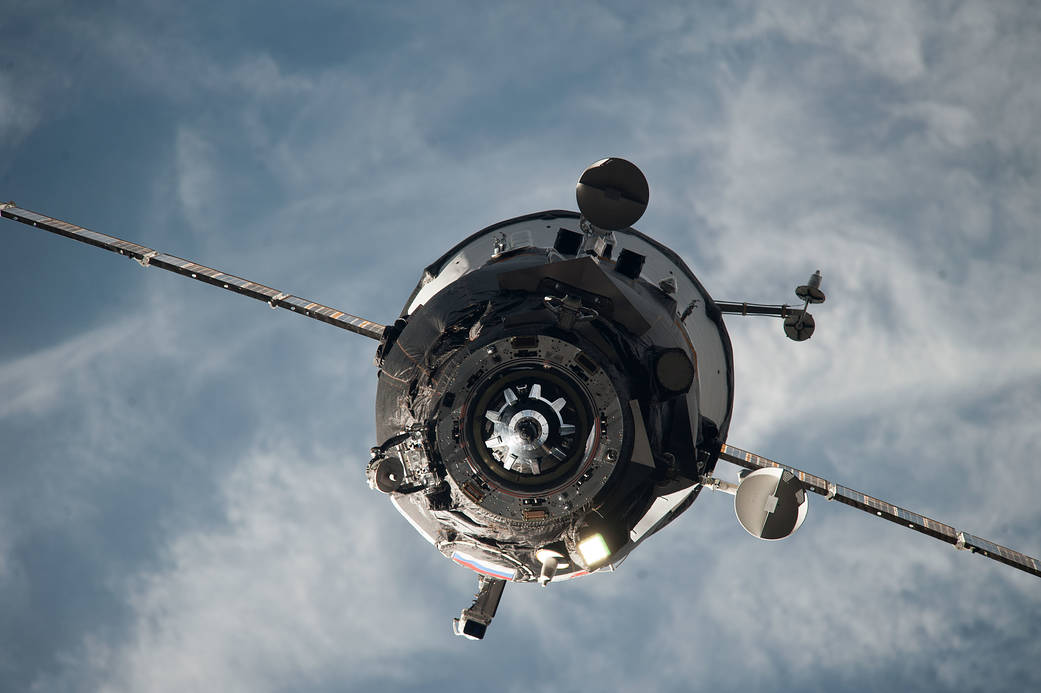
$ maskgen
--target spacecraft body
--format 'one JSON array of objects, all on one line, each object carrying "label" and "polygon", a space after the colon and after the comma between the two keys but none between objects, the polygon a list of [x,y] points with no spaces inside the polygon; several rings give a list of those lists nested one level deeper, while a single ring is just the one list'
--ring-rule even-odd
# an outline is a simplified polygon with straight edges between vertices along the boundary
[{"label": "spacecraft body", "polygon": [[[774,541],[791,535],[805,521],[808,491],[1040,577],[1039,560],[938,521],[726,443],[733,405],[733,356],[722,314],[781,317],[785,334],[797,343],[812,337],[815,322],[807,307],[825,302],[819,270],[794,291],[802,306],[714,301],[676,253],[631,227],[647,207],[650,193],[644,176],[633,163],[612,157],[592,164],[582,175],[575,190],[580,213],[550,210],[497,223],[468,237],[427,268],[394,325],[385,325],[188,260],[6,203],[0,203],[1,216],[290,311],[377,341],[376,445],[365,471],[370,486],[384,492],[410,524],[446,557],[480,574],[474,602],[453,621],[457,635],[483,639],[508,581],[548,584],[614,568],[638,545],[686,510],[704,487],[732,494],[738,523],[755,538]],[[743,469],[737,484],[712,476],[719,459]]]},{"label": "spacecraft body", "polygon": [[615,567],[635,547],[690,506],[701,487],[696,481],[713,470],[730,422],[733,397],[732,349],[719,309],[677,254],[632,228],[605,232],[570,211],[548,211],[500,222],[471,235],[429,266],[380,348],[376,416],[378,445],[368,470],[370,483],[386,493],[415,529],[447,557],[489,578],[523,582],[564,580]]}]

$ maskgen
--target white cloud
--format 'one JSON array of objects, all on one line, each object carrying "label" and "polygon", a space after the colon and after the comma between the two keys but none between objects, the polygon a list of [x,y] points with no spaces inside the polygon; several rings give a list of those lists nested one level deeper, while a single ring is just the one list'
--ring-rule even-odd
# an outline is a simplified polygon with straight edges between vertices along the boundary
[{"label": "white cloud", "polygon": [[438,605],[424,602],[414,589],[418,582],[426,593],[433,587],[418,567],[444,561],[433,552],[418,561],[393,548],[400,540],[409,545],[410,530],[382,500],[360,483],[360,459],[344,466],[340,454],[319,450],[303,450],[281,441],[246,453],[221,488],[227,522],[174,536],[164,552],[161,570],[134,578],[131,601],[135,612],[134,635],[126,649],[113,652],[105,665],[108,682],[100,690],[165,691],[213,689],[232,691],[281,690],[301,680],[314,684],[346,676],[413,680],[422,673],[395,669],[402,652],[442,650],[446,641],[432,641],[424,634]]},{"label": "white cloud", "polygon": [[192,227],[198,229],[206,228],[206,212],[212,209],[214,201],[219,194],[221,180],[214,163],[213,146],[197,133],[186,129],[181,129],[177,134],[175,143],[176,159],[177,191],[180,203],[187,218],[192,220]]},{"label": "white cloud", "polygon": [[59,404],[72,387],[86,385],[82,372],[89,364],[109,354],[137,332],[140,326],[132,319],[101,326],[48,349],[0,364],[0,387],[6,395],[0,405],[0,418],[24,415],[43,416]]},{"label": "white cloud", "polygon": [[757,36],[777,32],[792,42],[809,44],[822,48],[825,52],[836,51],[855,60],[860,66],[898,83],[907,83],[921,76],[925,71],[919,10],[915,3],[901,0],[886,2],[865,2],[847,3],[840,7],[826,2],[807,3],[803,2],[770,3],[760,8],[753,23],[738,35]]},{"label": "white cloud", "polygon": [[0,146],[13,147],[25,136],[34,129],[39,121],[39,113],[35,105],[38,91],[27,84],[17,84],[10,74],[0,71]]},{"label": "white cloud", "polygon": [[[537,208],[571,206],[574,178],[591,159],[624,150],[647,170],[654,191],[644,230],[682,252],[715,296],[779,302],[816,267],[823,269],[830,302],[816,311],[819,333],[805,345],[789,343],[776,322],[730,320],[739,374],[733,441],[1035,555],[1036,502],[1038,330],[1030,297],[1041,294],[1036,116],[1036,32],[990,4],[965,3],[950,18],[904,2],[842,11],[795,3],[742,16],[677,6],[638,17],[603,11],[532,18],[516,10],[459,19],[452,30],[411,30],[387,40],[384,61],[291,69],[268,53],[212,51],[175,32],[158,36],[129,21],[87,26],[85,35],[153,102],[173,106],[177,117],[161,185],[206,235],[198,260],[378,319],[394,315],[424,264],[481,224]],[[727,498],[708,496],[613,574],[541,591],[512,587],[481,653],[448,636],[448,619],[466,604],[472,580],[439,557],[361,481],[359,451],[371,444],[371,344],[215,291],[154,272],[140,314],[0,368],[3,421],[75,412],[57,437],[42,425],[28,430],[56,461],[72,449],[91,472],[63,479],[45,500],[84,497],[81,519],[111,491],[130,523],[162,525],[146,560],[110,543],[130,575],[110,578],[131,623],[72,624],[75,642],[49,640],[57,654],[38,679],[39,689],[304,688],[378,681],[386,688],[447,684],[465,689],[462,671],[515,688],[743,686],[868,687],[936,680],[949,689],[1037,680],[1012,659],[1030,649],[1037,580],[830,503],[816,502],[801,534],[777,548],[753,542],[736,527]],[[143,511],[119,496],[118,482],[150,476],[159,488],[187,487],[175,501]],[[69,537],[37,517],[2,518],[9,539],[34,530]],[[392,678],[390,658],[424,663]],[[133,435],[116,437],[103,424],[114,419]],[[144,214],[160,230],[169,209]]]},{"label": "white cloud", "polygon": [[960,149],[972,144],[979,138],[980,123],[969,108],[955,104],[924,100],[905,106],[897,106],[894,110],[894,115],[899,116],[903,115],[923,123],[928,137],[932,140],[929,144],[935,149]]}]

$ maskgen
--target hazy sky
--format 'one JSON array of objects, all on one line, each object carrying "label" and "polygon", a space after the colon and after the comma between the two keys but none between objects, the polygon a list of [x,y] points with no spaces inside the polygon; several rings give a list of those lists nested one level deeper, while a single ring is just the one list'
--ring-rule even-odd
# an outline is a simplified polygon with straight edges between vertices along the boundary
[{"label": "hazy sky", "polygon": [[[1041,307],[1041,5],[1029,2],[665,3],[405,3],[4,2],[0,3],[0,198],[384,322],[394,319],[425,266],[463,236],[501,219],[543,209],[574,207],[574,184],[584,167],[603,156],[622,155],[641,165],[652,187],[650,208],[637,227],[677,250],[718,299],[793,303],[792,289],[820,267],[829,301],[816,311],[817,335],[795,345],[773,320],[730,318],[737,386],[730,441],[1030,554],[1041,557]],[[511,586],[483,643],[452,637],[450,619],[470,602],[476,579],[435,552],[364,480],[376,379],[369,340],[5,220],[0,223],[3,329],[0,341],[0,691],[556,691],[560,690],[979,691],[1041,689],[1041,580],[815,496],[800,533],[785,542],[758,542],[739,528],[728,496],[704,493],[692,509],[614,572],[551,587]]]}]

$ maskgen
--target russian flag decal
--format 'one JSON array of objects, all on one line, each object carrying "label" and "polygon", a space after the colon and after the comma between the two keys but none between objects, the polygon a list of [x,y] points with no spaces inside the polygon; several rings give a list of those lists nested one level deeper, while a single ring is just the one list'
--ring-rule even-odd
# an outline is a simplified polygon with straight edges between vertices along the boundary
[{"label": "russian flag decal", "polygon": [[459,551],[455,551],[451,557],[453,561],[480,574],[496,578],[512,581],[517,573],[515,569],[509,568],[474,557]]}]

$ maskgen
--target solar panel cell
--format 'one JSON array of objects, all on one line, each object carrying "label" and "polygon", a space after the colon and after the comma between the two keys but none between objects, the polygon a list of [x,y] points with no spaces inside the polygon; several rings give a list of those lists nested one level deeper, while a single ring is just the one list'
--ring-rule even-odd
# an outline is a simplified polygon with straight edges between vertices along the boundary
[{"label": "solar panel cell", "polygon": [[146,265],[159,267],[221,288],[268,302],[273,306],[289,307],[297,312],[352,332],[377,340],[382,339],[385,326],[334,309],[324,305],[302,299],[218,270],[154,250],[138,244],[77,226],[73,224],[10,205],[0,209],[1,216],[63,236],[130,257]]}]

